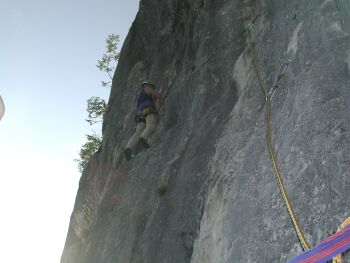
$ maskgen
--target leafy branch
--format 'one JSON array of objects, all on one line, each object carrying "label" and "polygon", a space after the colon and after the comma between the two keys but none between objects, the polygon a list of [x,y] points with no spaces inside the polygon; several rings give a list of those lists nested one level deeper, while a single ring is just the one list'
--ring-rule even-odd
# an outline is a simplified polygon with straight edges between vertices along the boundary
[{"label": "leafy branch", "polygon": [[[115,71],[117,63],[119,59],[120,54],[118,50],[119,39],[119,35],[113,34],[109,34],[105,40],[106,46],[106,50],[102,57],[98,62],[96,66],[101,72],[106,72],[109,78],[109,81],[102,81],[102,86],[110,88],[112,84],[112,73]],[[103,117],[107,109],[107,104],[104,100],[99,97],[91,97],[87,102],[88,119],[85,120],[91,125],[103,121]]]},{"label": "leafy branch", "polygon": [[86,135],[87,139],[86,143],[82,145],[82,147],[79,152],[79,159],[75,159],[74,161],[78,163],[78,168],[80,172],[82,172],[93,155],[95,153],[99,150],[102,144],[102,137],[99,135],[95,133],[91,134],[93,135]]},{"label": "leafy branch", "polygon": [[91,126],[96,123],[98,122],[102,122],[103,118],[104,115],[107,109],[107,105],[105,101],[99,97],[97,97],[93,96],[87,100],[87,107],[88,117],[86,120]]},{"label": "leafy branch", "polygon": [[[96,65],[99,70],[103,72],[106,72],[109,78],[109,81],[102,81],[102,87],[112,87],[112,74],[115,70],[120,54],[118,50],[119,39],[119,35],[111,34],[106,38],[106,51]],[[102,136],[94,131],[92,135],[86,135],[87,141],[82,147],[79,152],[79,158],[74,160],[74,161],[78,163],[78,168],[80,172],[82,172],[91,158],[102,146]],[[91,126],[97,123],[102,122],[105,114],[107,110],[107,104],[105,100],[99,97],[93,96],[87,100],[87,107],[88,117],[86,120]]]},{"label": "leafy branch", "polygon": [[117,45],[119,44],[119,35],[111,34],[106,38],[106,51],[102,56],[102,57],[98,62],[96,66],[100,71],[105,72],[107,73],[109,77],[109,81],[102,81],[102,86],[105,87],[111,87],[112,76],[111,73],[115,71],[116,65],[116,63],[119,59],[120,54],[118,51]]}]

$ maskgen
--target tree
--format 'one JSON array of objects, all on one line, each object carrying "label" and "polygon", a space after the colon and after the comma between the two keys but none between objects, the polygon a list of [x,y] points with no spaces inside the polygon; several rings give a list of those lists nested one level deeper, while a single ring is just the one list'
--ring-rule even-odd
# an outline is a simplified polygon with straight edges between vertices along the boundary
[{"label": "tree", "polygon": [[[107,81],[102,81],[102,87],[111,87],[112,83],[112,74],[115,70],[120,54],[118,50],[117,46],[119,42],[119,35],[111,34],[106,37],[106,51],[96,65],[99,70],[108,74],[109,80]],[[102,146],[102,136],[94,131],[92,135],[86,135],[87,141],[82,147],[79,152],[79,159],[73,160],[78,163],[78,168],[80,172],[82,172],[91,158]],[[88,117],[86,120],[91,126],[97,123],[102,122],[107,109],[107,104],[105,100],[99,97],[93,96],[87,100],[87,107]]]},{"label": "tree", "polygon": [[95,133],[91,134],[93,135],[86,135],[87,139],[86,143],[82,145],[82,147],[79,152],[79,159],[75,159],[75,160],[78,164],[78,168],[81,173],[84,169],[91,158],[100,148],[102,144],[102,137],[99,135]]},{"label": "tree", "polygon": [[106,53],[104,53],[101,59],[102,60],[98,60],[98,64],[96,65],[99,70],[107,73],[109,77],[109,81],[102,81],[102,86],[105,87],[111,87],[112,81],[112,77],[111,73],[115,71],[116,66],[117,62],[119,59],[120,54],[118,51],[117,46],[119,43],[119,35],[111,34],[106,38]]},{"label": "tree", "polygon": [[86,119],[87,122],[91,125],[92,125],[98,122],[102,122],[104,114],[105,114],[107,107],[106,101],[98,97],[93,96],[87,100],[87,105],[88,119]]}]

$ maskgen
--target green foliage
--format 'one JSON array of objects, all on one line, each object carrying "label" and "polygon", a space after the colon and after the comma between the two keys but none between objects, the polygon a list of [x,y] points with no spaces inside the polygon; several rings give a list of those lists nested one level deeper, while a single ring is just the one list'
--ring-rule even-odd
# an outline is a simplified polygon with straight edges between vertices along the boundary
[{"label": "green foliage", "polygon": [[189,257],[187,258],[191,258],[193,253],[193,246],[189,247],[187,247],[186,250],[186,255]]},{"label": "green foliage", "polygon": [[[111,34],[106,38],[106,51],[96,65],[99,70],[108,73],[109,81],[102,81],[102,87],[111,87],[112,83],[112,73],[115,69],[118,61],[120,53],[118,51],[119,35]],[[95,132],[91,135],[86,135],[87,141],[82,147],[79,152],[79,159],[73,160],[78,163],[78,168],[81,173],[91,158],[102,146],[102,137]],[[88,118],[85,120],[91,125],[95,124],[103,121],[103,117],[107,110],[107,105],[106,101],[98,97],[93,96],[87,100],[87,106]]]},{"label": "green foliage", "polygon": [[160,185],[159,187],[158,185],[157,192],[159,196],[162,196],[167,192],[168,188],[166,185]]},{"label": "green foliage", "polygon": [[115,70],[117,62],[119,59],[120,54],[118,50],[117,46],[119,42],[119,35],[111,34],[107,36],[106,43],[106,51],[102,56],[102,57],[98,62],[96,66],[100,71],[105,72],[108,74],[110,80],[108,81],[102,81],[102,86],[105,87],[111,87],[112,76],[111,73]]},{"label": "green foliage", "polygon": [[105,100],[104,100],[99,97],[92,97],[87,100],[87,105],[88,119],[86,119],[87,122],[91,125],[92,125],[98,122],[102,122],[103,121],[103,117],[106,111],[107,107]]},{"label": "green foliage", "polygon": [[102,142],[102,137],[95,133],[92,135],[86,135],[87,139],[87,141],[82,147],[79,152],[79,159],[75,159],[75,160],[78,164],[78,168],[81,173],[93,155],[93,154],[97,152],[101,146]]}]

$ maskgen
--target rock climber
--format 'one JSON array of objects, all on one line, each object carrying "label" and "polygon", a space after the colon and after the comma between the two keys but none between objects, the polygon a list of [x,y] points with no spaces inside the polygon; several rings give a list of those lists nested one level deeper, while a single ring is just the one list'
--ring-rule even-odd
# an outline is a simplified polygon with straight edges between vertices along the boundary
[{"label": "rock climber", "polygon": [[139,144],[145,148],[149,148],[148,138],[153,134],[157,125],[157,111],[155,107],[155,100],[159,99],[160,101],[162,98],[162,93],[157,91],[154,84],[152,84],[148,81],[146,81],[141,84],[141,86],[137,96],[137,106],[135,118],[136,124],[136,130],[132,137],[129,140],[125,148],[124,153],[126,160],[130,160],[132,156],[135,152],[136,146]]},{"label": "rock climber", "polygon": [[5,112],[5,107],[2,99],[0,95],[0,120],[1,120]]}]

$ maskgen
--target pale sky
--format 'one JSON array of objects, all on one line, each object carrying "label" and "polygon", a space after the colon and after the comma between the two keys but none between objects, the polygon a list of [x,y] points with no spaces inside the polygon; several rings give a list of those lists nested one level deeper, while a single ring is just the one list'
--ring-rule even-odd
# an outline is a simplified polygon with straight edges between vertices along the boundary
[{"label": "pale sky", "polygon": [[95,65],[105,49],[104,41],[109,33],[119,34],[121,38],[120,48],[133,21],[138,9],[139,0],[0,0],[0,94],[5,102],[6,112],[0,123],[0,196],[1,203],[0,228],[0,262],[13,263],[58,263],[63,249],[80,177],[76,164],[72,160],[78,157],[78,151],[85,140],[85,134],[90,133],[92,128],[84,121],[87,116],[86,110],[86,100],[92,96],[99,96],[107,100],[110,91],[100,86],[101,80],[107,80],[105,75],[97,70]]}]

